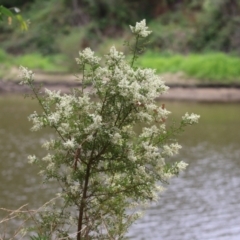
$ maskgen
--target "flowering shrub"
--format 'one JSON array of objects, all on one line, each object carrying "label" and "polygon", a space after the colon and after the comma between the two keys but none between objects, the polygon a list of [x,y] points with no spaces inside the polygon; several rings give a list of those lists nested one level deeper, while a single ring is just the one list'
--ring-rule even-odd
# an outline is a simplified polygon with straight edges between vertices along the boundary
[{"label": "flowering shrub", "polygon": [[[112,47],[107,55],[102,59],[96,56],[92,50],[88,48],[79,53],[79,57],[76,60],[82,72],[81,89],[73,89],[71,94],[62,94],[58,91],[45,90],[45,95],[40,95],[34,85],[34,74],[22,66],[22,84],[29,85],[42,108],[42,113],[35,112],[28,117],[33,124],[32,130],[37,131],[45,127],[52,127],[56,133],[56,137],[45,142],[43,146],[49,153],[41,159],[35,156],[29,156],[29,161],[40,165],[42,174],[46,181],[53,179],[58,180],[63,192],[57,194],[61,200],[57,210],[49,207],[44,209],[38,220],[38,233],[49,238],[66,239],[123,239],[129,227],[140,215],[136,210],[139,206],[146,205],[156,200],[163,189],[162,185],[188,165],[182,161],[171,164],[165,163],[165,159],[178,153],[181,147],[176,141],[172,139],[173,135],[184,127],[198,122],[199,115],[185,113],[178,127],[172,127],[170,131],[166,129],[165,123],[170,113],[164,106],[160,106],[155,103],[155,98],[166,92],[168,88],[153,69],[142,69],[134,67],[135,60],[144,44],[144,40],[151,32],[147,30],[145,20],[130,27],[135,37],[135,43],[131,49],[133,53],[130,65],[125,59],[124,54]],[[135,133],[135,125],[144,123],[140,134]],[[86,83],[91,83],[91,89],[86,89]],[[95,97],[91,98],[92,93]]]}]

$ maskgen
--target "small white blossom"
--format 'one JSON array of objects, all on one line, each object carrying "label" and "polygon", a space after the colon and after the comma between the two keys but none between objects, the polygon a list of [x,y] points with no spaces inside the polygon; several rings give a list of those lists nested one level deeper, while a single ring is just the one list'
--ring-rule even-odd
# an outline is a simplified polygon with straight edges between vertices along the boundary
[{"label": "small white blossom", "polygon": [[114,133],[112,136],[111,140],[114,144],[118,144],[121,145],[122,143],[122,136],[118,133]]},{"label": "small white blossom", "polygon": [[36,112],[36,111],[27,118],[29,119],[27,120],[32,121],[33,125],[34,126],[30,129],[33,131],[37,131],[40,130],[43,126],[43,122],[40,117]]},{"label": "small white blossom", "polygon": [[64,116],[69,117],[69,115],[71,115],[73,111],[73,106],[77,101],[77,99],[73,96],[65,94],[66,95],[62,96],[58,104],[57,103],[57,108],[61,113]]},{"label": "small white blossom", "polygon": [[48,116],[48,120],[50,124],[55,125],[57,125],[59,121],[61,116],[60,116],[59,112],[55,112],[53,113]]},{"label": "small white blossom", "polygon": [[60,134],[67,135],[68,135],[71,130],[71,128],[69,124],[70,123],[65,122],[67,123],[61,123],[59,127],[58,126],[58,131],[62,133]]},{"label": "small white blossom", "polygon": [[158,158],[160,156],[159,149],[159,148],[150,144],[148,144],[150,143],[145,141],[141,143],[143,144],[142,145],[145,151],[143,155],[143,157],[146,157],[147,161],[151,161],[150,160]]},{"label": "small white blossom", "polygon": [[87,136],[86,141],[90,142],[93,141],[94,137],[93,134],[91,134]]},{"label": "small white blossom", "polygon": [[63,146],[67,149],[74,149],[76,145],[75,139],[73,137],[72,139],[68,139],[67,141],[63,143]]},{"label": "small white blossom", "polygon": [[21,66],[19,68],[20,72],[21,70],[20,77],[23,80],[18,84],[22,85],[24,84],[28,84],[32,82],[33,82],[33,78],[34,74],[31,70],[28,70],[28,68]]},{"label": "small white blossom", "polygon": [[28,158],[30,164],[32,164],[36,162],[37,162],[37,157],[34,155],[29,155]]},{"label": "small white blossom", "polygon": [[129,148],[128,155],[128,159],[132,162],[136,162],[137,158],[134,152],[135,151],[133,151],[130,149]]},{"label": "small white blossom", "polygon": [[95,65],[99,64],[99,63],[101,59],[98,57],[94,56],[94,52],[89,48],[84,49],[82,52],[79,52],[79,58],[76,58],[76,60],[77,64],[82,65],[86,63],[91,65]]},{"label": "small white blossom", "polygon": [[112,46],[110,49],[110,50],[109,54],[105,55],[106,59],[107,59],[106,64],[110,66],[118,64],[122,62],[122,61],[125,57],[123,53],[122,52],[118,52],[115,47],[116,46]]},{"label": "small white blossom", "polygon": [[140,112],[138,112],[137,115],[138,119],[143,122],[147,123],[151,123],[153,120],[153,116],[150,114],[146,112],[142,111]]},{"label": "small white blossom", "polygon": [[182,117],[182,120],[185,122],[183,123],[190,124],[198,123],[198,121],[200,117],[201,116],[193,113],[189,115],[188,112]]},{"label": "small white blossom", "polygon": [[56,170],[56,164],[54,162],[50,162],[46,168],[48,171],[53,172]]},{"label": "small white blossom", "polygon": [[163,179],[167,182],[176,175],[174,175],[174,174],[170,172],[167,172],[163,174]]},{"label": "small white blossom", "polygon": [[89,109],[91,106],[92,105],[91,100],[87,92],[86,94],[85,94],[81,97],[77,98],[76,103],[80,108],[85,108],[83,109],[89,110]]},{"label": "small white blossom", "polygon": [[148,27],[146,25],[146,21],[145,19],[140,22],[137,22],[135,26],[133,27],[134,26],[130,26],[131,31],[135,34],[139,35],[144,38],[148,36],[152,31],[148,31]]},{"label": "small white blossom", "polygon": [[154,134],[158,134],[159,133],[159,129],[155,126],[157,125],[153,125],[153,126],[146,128],[148,127],[144,127],[142,132],[140,136],[141,137],[145,138],[149,138],[153,136]]},{"label": "small white blossom", "polygon": [[121,79],[118,84],[118,87],[122,89],[122,90],[124,90],[119,93],[123,96],[125,96],[129,93],[125,90],[129,88],[129,82],[125,76],[122,76]]},{"label": "small white blossom", "polygon": [[95,114],[91,114],[88,116],[91,116],[93,123],[91,124],[86,128],[85,127],[85,132],[87,133],[95,130],[101,127],[102,125],[102,117],[99,115]]},{"label": "small white blossom", "polygon": [[52,162],[54,158],[54,156],[50,154],[47,154],[46,156],[42,158],[42,161],[47,162]]},{"label": "small white blossom", "polygon": [[50,100],[56,100],[61,98],[60,93],[61,95],[61,91],[60,90],[56,91],[52,91],[48,89],[45,89],[45,92],[49,99]]},{"label": "small white blossom", "polygon": [[51,140],[49,141],[45,141],[42,146],[44,148],[47,150],[53,149],[55,144],[55,140]]},{"label": "small white blossom", "polygon": [[181,147],[182,146],[177,143],[173,143],[169,145],[164,145],[163,148],[162,154],[166,155],[167,156],[172,156],[176,154],[178,154],[179,149],[183,148]]},{"label": "small white blossom", "polygon": [[178,166],[179,171],[181,171],[185,170],[188,165],[188,164],[182,161],[181,161],[177,163],[177,168]]}]

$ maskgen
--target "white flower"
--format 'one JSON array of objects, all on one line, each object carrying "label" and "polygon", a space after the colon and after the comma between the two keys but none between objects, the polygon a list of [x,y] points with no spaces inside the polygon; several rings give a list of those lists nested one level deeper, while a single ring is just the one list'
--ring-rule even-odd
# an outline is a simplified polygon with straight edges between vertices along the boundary
[{"label": "white flower", "polygon": [[65,122],[67,123],[61,123],[59,127],[58,126],[58,131],[62,133],[64,135],[70,134],[68,133],[71,131],[71,127],[70,127],[69,123]]},{"label": "white flower", "polygon": [[164,173],[163,178],[167,183],[171,178],[175,176],[174,174],[170,172],[166,172],[167,173]]},{"label": "white flower", "polygon": [[48,116],[48,120],[50,124],[55,125],[57,125],[60,119],[60,115],[59,112],[55,112],[53,113]]},{"label": "white flower", "polygon": [[177,143],[173,143],[169,145],[164,145],[163,148],[162,154],[169,156],[174,156],[172,155],[178,154],[179,149],[183,148],[181,147],[182,146]]},{"label": "white flower", "polygon": [[154,159],[159,158],[160,155],[158,147],[152,145],[147,142],[143,142],[142,144],[142,148],[143,147],[145,151],[143,156],[145,156],[148,161]]},{"label": "white flower", "polygon": [[37,159],[35,155],[29,155],[28,158],[30,164],[32,164],[38,161],[37,160]]},{"label": "white flower", "polygon": [[198,123],[198,121],[200,117],[201,116],[193,113],[189,115],[188,112],[182,117],[182,120],[185,122],[183,123],[190,124]]},{"label": "white flower", "polygon": [[138,169],[138,173],[141,175],[145,175],[146,173],[146,167],[144,166],[139,166]]},{"label": "white flower", "polygon": [[91,65],[95,65],[99,64],[99,63],[101,59],[98,57],[94,56],[94,52],[89,48],[84,49],[82,52],[79,52],[79,58],[76,58],[76,60],[77,64],[82,65],[86,63]]},{"label": "white flower", "polygon": [[35,110],[34,113],[29,116],[28,119],[30,121],[32,121],[33,125],[34,126],[30,129],[33,131],[37,131],[39,130],[43,127],[43,123],[40,118],[40,117],[36,112]]},{"label": "white flower", "polygon": [[148,127],[144,127],[142,132],[140,136],[140,137],[145,138],[149,138],[153,136],[154,134],[158,134],[159,133],[159,129],[154,125],[153,126],[146,128]]},{"label": "white flower", "polygon": [[145,19],[140,22],[137,22],[135,26],[133,27],[134,26],[130,26],[130,28],[133,33],[138,35],[144,38],[145,37],[146,37],[153,31],[147,31],[148,27],[146,25],[146,21]]},{"label": "white flower", "polygon": [[119,64],[125,57],[123,53],[122,52],[118,52],[115,47],[116,46],[112,46],[110,49],[110,50],[109,54],[105,55],[105,56],[107,59],[106,64],[110,66],[113,65]]},{"label": "white flower", "polygon": [[146,93],[141,95],[145,98],[144,101],[149,100],[153,101],[156,98],[160,96],[158,95],[165,93],[168,89],[167,85],[166,87],[165,85],[161,78],[157,75],[156,76],[155,70],[151,69],[137,69],[134,74],[137,81],[141,83],[141,92]]},{"label": "white flower", "polygon": [[53,172],[56,170],[56,166],[54,162],[50,162],[46,168],[48,171]]},{"label": "white flower", "polygon": [[46,96],[47,94],[50,101],[51,100],[56,100],[61,98],[60,93],[62,92],[60,90],[56,91],[52,91],[48,89],[45,89]]},{"label": "white flower", "polygon": [[85,93],[83,96],[76,99],[76,104],[80,107],[84,107],[87,111],[91,106],[91,100],[88,94],[89,93]]},{"label": "white flower", "polygon": [[137,159],[136,155],[135,155],[134,151],[133,151],[130,149],[129,148],[128,154],[128,158],[131,162],[135,162]]},{"label": "white flower", "polygon": [[85,127],[85,132],[87,133],[91,131],[93,131],[101,127],[102,125],[102,117],[99,115],[94,114],[90,114],[90,115],[92,119],[93,123],[91,124],[86,128]]},{"label": "white flower", "polygon": [[63,146],[68,149],[74,149],[74,148],[76,144],[75,140],[73,137],[72,139],[68,139],[67,141],[63,143]]},{"label": "white flower", "polygon": [[54,158],[54,156],[50,154],[47,154],[46,156],[41,159],[45,162],[52,162]]},{"label": "white flower", "polygon": [[138,112],[136,115],[140,121],[147,123],[151,123],[149,122],[153,121],[153,119],[152,115],[149,114],[149,113],[141,111],[142,112]]},{"label": "white flower", "polygon": [[57,106],[57,110],[58,108],[61,112],[63,116],[69,117],[70,114],[71,116],[73,109],[73,105],[76,101],[77,103],[77,99],[73,96],[65,94],[65,95],[60,98],[60,101],[58,105]]},{"label": "white flower", "polygon": [[91,134],[87,136],[86,141],[90,142],[93,141],[94,137],[92,134]]},{"label": "white flower", "polygon": [[22,66],[20,66],[19,69],[21,71],[20,76],[22,80],[20,83],[20,85],[32,83],[30,82],[33,82],[33,78],[34,74],[31,70],[27,70],[29,69]]},{"label": "white flower", "polygon": [[177,163],[177,168],[178,166],[179,171],[181,171],[185,170],[188,165],[188,164],[182,161],[181,161]]},{"label": "white flower", "polygon": [[123,97],[128,95],[128,91],[127,91],[129,87],[129,82],[124,75],[120,81],[119,80],[118,87],[119,87],[121,91],[120,90],[120,95],[124,96]]},{"label": "white flower", "polygon": [[114,133],[112,136],[111,140],[114,144],[118,144],[121,145],[122,143],[122,136],[118,133]]},{"label": "white flower", "polygon": [[55,144],[55,140],[51,140],[49,141],[45,141],[42,146],[44,148],[47,150],[53,149]]}]

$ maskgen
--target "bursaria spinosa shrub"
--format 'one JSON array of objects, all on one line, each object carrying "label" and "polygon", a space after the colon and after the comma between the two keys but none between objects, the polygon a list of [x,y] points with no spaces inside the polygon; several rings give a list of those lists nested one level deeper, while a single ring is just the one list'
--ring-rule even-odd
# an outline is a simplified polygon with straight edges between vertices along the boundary
[{"label": "bursaria spinosa shrub", "polygon": [[[167,163],[166,159],[178,153],[181,147],[172,137],[187,125],[191,125],[198,122],[199,115],[185,113],[178,127],[171,127],[169,131],[165,125],[170,112],[162,105],[156,104],[155,99],[160,95],[165,94],[168,88],[153,69],[140,69],[135,66],[135,61],[145,44],[147,36],[151,33],[144,20],[130,27],[135,39],[134,43],[128,45],[132,53],[131,61],[127,61],[123,53],[112,47],[107,55],[99,58],[89,47],[82,51],[76,61],[81,71],[81,88],[72,90],[71,94],[62,94],[58,91],[51,91],[46,89],[44,94],[40,94],[34,86],[34,73],[21,66],[22,76],[22,84],[29,85],[42,108],[42,112],[35,112],[28,117],[33,124],[32,131],[38,131],[46,127],[52,128],[56,133],[55,137],[44,142],[43,146],[48,152],[46,156],[40,159],[36,156],[29,156],[29,162],[38,164],[41,168],[40,172],[46,181],[54,179],[58,181],[61,187],[62,191],[57,194],[61,200],[55,208],[49,206],[43,209],[35,223],[40,225],[33,231],[51,239],[123,239],[129,227],[140,215],[137,209],[154,201],[158,200],[159,195],[163,189],[163,185],[185,168],[187,164],[182,161],[171,164]],[[135,125],[143,126],[140,133],[135,132]],[[90,83],[90,87],[86,86]]]}]

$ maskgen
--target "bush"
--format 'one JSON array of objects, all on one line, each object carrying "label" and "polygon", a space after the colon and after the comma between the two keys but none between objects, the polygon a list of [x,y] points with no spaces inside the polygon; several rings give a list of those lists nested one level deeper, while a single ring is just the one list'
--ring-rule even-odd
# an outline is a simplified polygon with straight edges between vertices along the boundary
[{"label": "bush", "polygon": [[[140,215],[138,211],[140,206],[146,205],[158,199],[159,195],[163,189],[162,185],[185,168],[187,164],[181,161],[169,164],[164,160],[178,153],[181,147],[174,139],[175,135],[188,125],[192,125],[198,121],[199,115],[185,113],[179,125],[174,125],[167,129],[165,123],[170,112],[166,110],[164,105],[160,106],[155,103],[155,98],[160,94],[164,94],[168,89],[152,69],[141,69],[135,67],[135,61],[145,44],[145,38],[150,34],[144,20],[130,28],[134,35],[135,42],[128,45],[133,54],[129,65],[122,52],[118,52],[115,47],[111,47],[109,53],[105,55],[100,66],[100,60],[89,47],[82,51],[76,60],[82,73],[80,89],[72,89],[71,94],[61,94],[55,91],[46,90],[44,96],[34,85],[33,73],[22,66],[22,84],[27,84],[32,90],[42,109],[42,113],[35,112],[28,117],[33,124],[32,130],[37,131],[46,127],[55,130],[55,137],[46,141],[43,146],[49,153],[41,159],[35,156],[29,156],[29,162],[39,164],[43,176],[46,182],[53,179],[59,182],[63,192],[57,194],[60,199],[58,207],[53,205],[46,206],[34,217],[34,225],[32,229],[40,237],[74,239],[123,239],[129,227]],[[86,88],[88,83],[92,83],[94,98],[90,98],[90,91]],[[138,134],[135,129],[136,124],[145,125]]]}]

